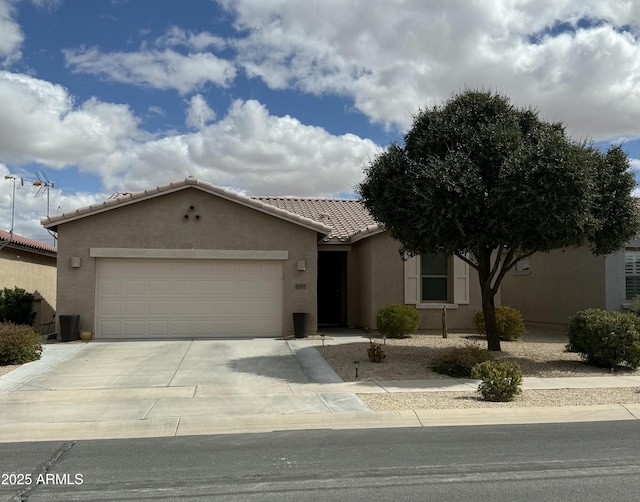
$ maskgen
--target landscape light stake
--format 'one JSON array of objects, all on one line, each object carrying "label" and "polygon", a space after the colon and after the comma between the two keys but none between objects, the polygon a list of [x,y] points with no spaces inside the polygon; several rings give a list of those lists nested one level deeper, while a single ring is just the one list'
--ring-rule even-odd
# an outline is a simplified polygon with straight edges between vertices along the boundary
[{"label": "landscape light stake", "polygon": [[357,380],[358,376],[358,373],[360,361],[356,360],[357,361],[353,361],[355,368],[355,377]]},{"label": "landscape light stake", "polygon": [[324,348],[325,344],[325,334],[321,334],[320,337],[321,335],[322,345]]},{"label": "landscape light stake", "polygon": [[386,334],[383,334],[383,345],[386,345]]}]

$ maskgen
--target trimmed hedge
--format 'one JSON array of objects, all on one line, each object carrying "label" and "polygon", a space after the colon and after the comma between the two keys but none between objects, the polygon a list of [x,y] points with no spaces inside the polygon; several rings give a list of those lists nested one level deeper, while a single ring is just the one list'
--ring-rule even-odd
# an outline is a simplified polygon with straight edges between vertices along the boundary
[{"label": "trimmed hedge", "polygon": [[[495,308],[496,321],[500,339],[508,341],[518,340],[525,331],[525,327],[523,317],[519,311],[509,306],[499,306]],[[480,334],[486,334],[486,329],[484,319],[484,315],[482,309],[478,309],[475,314],[473,321],[476,328]]]},{"label": "trimmed hedge", "polygon": [[569,341],[566,348],[570,352],[579,353],[585,362],[598,367],[611,368],[618,366],[627,366],[634,369],[640,367],[640,318],[634,314],[608,311],[597,309],[589,309],[578,312],[571,318],[567,330]]},{"label": "trimmed hedge", "polygon": [[420,319],[420,315],[416,309],[408,305],[400,304],[391,304],[380,309],[376,317],[376,326],[379,332],[390,338],[405,338],[416,331],[419,325]]},{"label": "trimmed hedge", "polygon": [[12,323],[0,323],[0,365],[15,365],[22,364],[40,359],[42,348],[40,335],[37,334],[32,327],[25,325],[19,325]]}]

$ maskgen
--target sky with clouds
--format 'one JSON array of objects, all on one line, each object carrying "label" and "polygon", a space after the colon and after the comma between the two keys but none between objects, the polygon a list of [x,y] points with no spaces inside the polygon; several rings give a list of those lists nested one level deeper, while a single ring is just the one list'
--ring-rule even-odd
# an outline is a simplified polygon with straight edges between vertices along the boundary
[{"label": "sky with clouds", "polygon": [[[544,120],[563,121],[572,137],[594,140],[600,146],[622,141],[635,169],[640,169],[640,2],[633,0],[349,0],[91,0],[0,0],[0,228],[9,230],[14,203],[14,232],[52,244],[53,240],[38,222],[44,216],[75,209],[105,199],[114,192],[139,190],[191,176],[253,195],[349,196],[362,178],[362,169],[383,147],[401,139],[418,109],[435,105],[464,89],[491,89],[507,95],[519,106],[535,106]],[[49,209],[46,194],[31,183],[42,176],[54,185],[49,191]]]}]

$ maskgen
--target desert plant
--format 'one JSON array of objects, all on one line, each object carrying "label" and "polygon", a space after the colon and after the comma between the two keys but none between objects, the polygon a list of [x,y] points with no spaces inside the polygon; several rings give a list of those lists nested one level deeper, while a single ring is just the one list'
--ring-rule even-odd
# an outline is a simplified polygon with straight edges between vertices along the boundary
[{"label": "desert plant", "polygon": [[370,361],[376,363],[380,363],[387,357],[383,350],[381,344],[375,344],[370,338],[370,345],[367,350],[367,354]]},{"label": "desert plant", "polygon": [[633,314],[609,311],[598,309],[589,309],[578,312],[571,318],[567,330],[569,340],[567,351],[579,353],[585,362],[600,367],[613,368],[619,365],[624,365],[635,369],[640,366],[640,318]]},{"label": "desert plant", "polygon": [[4,288],[0,293],[0,322],[9,322],[17,324],[32,325],[36,314],[32,310],[34,295],[21,288],[15,287],[14,289]]},{"label": "desert plant", "polygon": [[486,401],[503,402],[512,400],[521,393],[522,375],[521,371],[517,363],[510,361],[486,361],[477,365],[472,369],[471,374],[472,378],[482,380],[477,389]]},{"label": "desert plant", "polygon": [[0,365],[8,365],[21,364],[39,359],[42,351],[41,338],[30,326],[11,323],[0,323]]},{"label": "desert plant", "polygon": [[437,373],[459,378],[470,377],[472,368],[478,364],[488,360],[492,360],[493,356],[490,352],[475,345],[463,347],[455,347],[448,350],[440,357],[433,361],[430,368]]},{"label": "desert plant", "polygon": [[376,319],[377,329],[383,334],[390,338],[405,338],[416,331],[419,325],[420,319],[420,315],[414,307],[402,304],[391,304],[380,309],[377,314]]},{"label": "desert plant", "polygon": [[[518,310],[508,306],[499,306],[495,308],[496,321],[500,339],[508,341],[518,340],[525,330],[524,321],[522,316]],[[486,330],[484,316],[482,309],[478,309],[475,313],[473,323],[480,334],[486,334]]]}]

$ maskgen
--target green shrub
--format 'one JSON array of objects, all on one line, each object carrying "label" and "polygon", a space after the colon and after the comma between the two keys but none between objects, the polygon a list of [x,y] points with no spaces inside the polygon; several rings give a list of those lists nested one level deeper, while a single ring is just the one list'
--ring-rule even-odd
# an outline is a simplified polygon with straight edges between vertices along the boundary
[{"label": "green shrub", "polygon": [[607,368],[613,368],[619,365],[624,365],[635,369],[640,366],[640,318],[632,314],[594,309],[588,309],[579,312],[571,318],[567,331],[569,342],[567,346],[567,351],[579,353],[584,361],[595,366]]},{"label": "green shrub", "polygon": [[32,310],[34,295],[21,288],[15,287],[14,289],[4,288],[0,293],[0,322],[9,322],[17,324],[32,325],[36,314]]},{"label": "green shrub", "polygon": [[[518,310],[508,306],[499,306],[495,308],[496,319],[499,335],[502,340],[509,341],[518,340],[525,331],[524,321],[522,316]],[[483,311],[479,308],[474,315],[474,325],[480,334],[486,334],[486,330]]]},{"label": "green shrub", "polygon": [[521,371],[517,363],[510,361],[485,361],[475,366],[472,370],[471,374],[472,378],[481,380],[478,390],[486,401],[503,402],[512,400],[521,393],[522,375]]},{"label": "green shrub", "polygon": [[472,368],[478,364],[493,358],[492,354],[486,350],[478,346],[469,346],[467,347],[456,347],[448,350],[440,357],[432,362],[431,369],[437,373],[443,374],[458,378],[466,378],[470,377]]},{"label": "green shrub", "polygon": [[0,323],[0,365],[13,365],[25,363],[39,359],[42,351],[41,338],[32,327],[25,325],[19,325],[11,323]]},{"label": "green shrub", "polygon": [[400,304],[391,304],[379,310],[376,317],[376,325],[378,330],[383,334],[390,338],[404,338],[417,330],[420,320],[420,315],[416,309],[408,305]]},{"label": "green shrub", "polygon": [[368,357],[371,362],[380,363],[387,357],[383,350],[381,344],[375,344],[370,338],[370,345],[368,349],[367,348],[367,353]]}]

